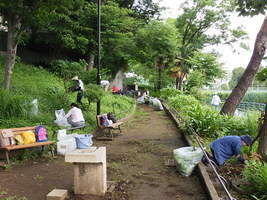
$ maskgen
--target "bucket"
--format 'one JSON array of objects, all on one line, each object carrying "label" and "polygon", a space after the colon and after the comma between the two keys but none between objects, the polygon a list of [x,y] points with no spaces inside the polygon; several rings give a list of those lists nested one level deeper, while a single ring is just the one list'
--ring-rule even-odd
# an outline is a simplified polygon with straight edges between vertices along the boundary
[{"label": "bucket", "polygon": [[79,149],[86,149],[91,147],[93,143],[92,140],[92,135],[90,134],[83,134],[75,136],[77,147]]}]

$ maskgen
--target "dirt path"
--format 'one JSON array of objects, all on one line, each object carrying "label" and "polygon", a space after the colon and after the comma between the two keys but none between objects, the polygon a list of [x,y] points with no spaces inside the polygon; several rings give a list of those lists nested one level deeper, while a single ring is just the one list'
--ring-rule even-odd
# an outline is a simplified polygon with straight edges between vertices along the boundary
[{"label": "dirt path", "polygon": [[[108,193],[103,197],[98,197],[74,195],[70,192],[69,199],[74,200],[203,200],[208,199],[196,173],[188,177],[181,176],[175,169],[175,167],[171,167],[165,166],[165,160],[173,158],[172,153],[173,149],[184,146],[181,136],[172,121],[167,117],[163,111],[157,112],[145,104],[137,107],[138,113],[135,118],[125,123],[123,127],[123,135],[118,137],[112,141],[94,141],[94,146],[105,146],[107,149],[107,176],[109,181],[114,181],[118,184],[113,193]],[[58,159],[49,163],[39,163],[16,165],[10,170],[1,171],[0,186],[0,199],[5,200],[7,195],[20,197],[25,196],[25,199],[19,198],[14,199],[19,200],[43,200],[48,193],[54,188],[71,190],[73,182],[73,172],[72,165],[64,162],[64,157],[60,156]],[[1,191],[5,191],[8,193],[1,196]]]}]

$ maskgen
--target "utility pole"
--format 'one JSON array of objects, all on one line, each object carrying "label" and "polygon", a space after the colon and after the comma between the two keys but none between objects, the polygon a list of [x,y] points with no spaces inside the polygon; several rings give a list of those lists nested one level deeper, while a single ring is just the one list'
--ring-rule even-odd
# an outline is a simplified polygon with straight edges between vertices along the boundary
[{"label": "utility pole", "polygon": [[[97,73],[97,85],[100,85],[100,69],[101,61],[100,63],[101,59],[100,53],[101,45],[101,11],[100,13],[101,9],[100,10],[101,6],[101,0],[97,0],[98,12],[97,25],[98,29],[97,34],[98,32],[98,56]],[[101,100],[97,101],[97,115],[100,115],[100,101]]]}]

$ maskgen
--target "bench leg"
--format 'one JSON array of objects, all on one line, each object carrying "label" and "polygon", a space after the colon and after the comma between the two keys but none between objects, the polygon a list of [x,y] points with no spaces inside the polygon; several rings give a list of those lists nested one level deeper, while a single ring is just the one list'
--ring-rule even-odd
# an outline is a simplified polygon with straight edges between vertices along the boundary
[{"label": "bench leg", "polygon": [[112,132],[110,128],[109,130],[109,134],[110,134],[112,138],[114,137]]},{"label": "bench leg", "polygon": [[56,158],[54,154],[54,150],[52,146],[50,146],[50,151],[53,158]]},{"label": "bench leg", "polygon": [[10,166],[9,154],[8,150],[5,150],[6,158],[8,166],[9,164]]}]

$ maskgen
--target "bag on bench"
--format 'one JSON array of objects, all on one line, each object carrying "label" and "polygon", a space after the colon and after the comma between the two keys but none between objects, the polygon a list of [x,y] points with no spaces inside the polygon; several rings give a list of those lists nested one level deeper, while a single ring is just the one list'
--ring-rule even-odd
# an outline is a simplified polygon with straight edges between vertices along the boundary
[{"label": "bag on bench", "polygon": [[101,125],[106,127],[110,125],[109,124],[107,117],[105,115],[101,115],[100,118]]},{"label": "bag on bench", "polygon": [[22,139],[23,137],[24,144],[29,144],[37,142],[36,141],[35,134],[31,131],[24,131],[22,134]]},{"label": "bag on bench", "polygon": [[36,142],[41,142],[46,141],[48,140],[47,136],[47,132],[45,127],[42,125],[40,125],[36,127],[35,135],[36,139]]},{"label": "bag on bench", "polygon": [[112,113],[108,113],[107,116],[108,120],[110,120],[114,123],[118,122],[117,121],[115,117]]},{"label": "bag on bench", "polygon": [[14,146],[16,143],[14,139],[14,134],[12,130],[11,130],[5,129],[7,130],[1,130],[0,135],[0,142],[2,147],[10,146]]}]

